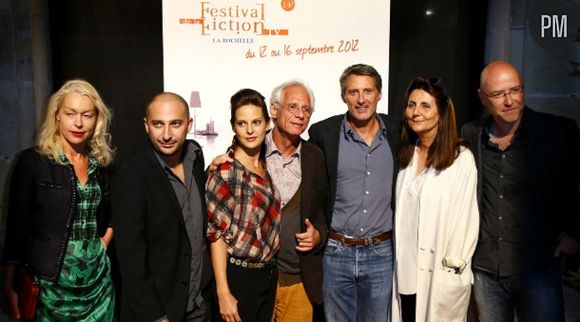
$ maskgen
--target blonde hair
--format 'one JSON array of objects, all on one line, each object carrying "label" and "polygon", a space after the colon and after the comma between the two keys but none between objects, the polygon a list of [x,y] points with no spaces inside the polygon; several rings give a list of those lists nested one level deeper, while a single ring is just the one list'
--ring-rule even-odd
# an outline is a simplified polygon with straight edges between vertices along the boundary
[{"label": "blonde hair", "polygon": [[112,118],[112,113],[102,100],[98,92],[91,84],[84,80],[80,79],[74,79],[68,81],[55,93],[50,98],[47,106],[45,119],[38,136],[36,149],[39,153],[59,164],[63,164],[59,157],[63,152],[63,148],[59,132],[58,124],[56,118],[65,96],[69,93],[78,93],[89,98],[92,102],[97,112],[97,119],[95,127],[88,143],[88,151],[97,161],[100,166],[107,166],[112,162],[114,155],[114,150],[111,144],[111,136],[108,129]]}]

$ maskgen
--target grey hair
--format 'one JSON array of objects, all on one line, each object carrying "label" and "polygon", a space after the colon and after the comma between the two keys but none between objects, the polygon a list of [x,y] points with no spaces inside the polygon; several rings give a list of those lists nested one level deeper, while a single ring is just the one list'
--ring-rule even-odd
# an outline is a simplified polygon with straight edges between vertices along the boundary
[{"label": "grey hair", "polygon": [[283,91],[288,88],[296,86],[304,88],[308,94],[312,111],[314,111],[315,105],[315,97],[310,87],[303,81],[299,79],[293,79],[283,83],[279,85],[273,89],[270,98],[270,105],[277,104],[281,104],[281,96]]}]

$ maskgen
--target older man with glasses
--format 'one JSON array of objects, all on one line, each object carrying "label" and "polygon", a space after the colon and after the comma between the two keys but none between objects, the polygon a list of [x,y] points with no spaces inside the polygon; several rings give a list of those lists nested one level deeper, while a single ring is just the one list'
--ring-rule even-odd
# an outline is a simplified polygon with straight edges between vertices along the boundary
[{"label": "older man with glasses", "polygon": [[274,88],[270,100],[270,113],[275,125],[271,132],[266,135],[266,163],[275,185],[282,197],[282,216],[280,237],[281,245],[277,260],[279,277],[273,321],[282,322],[290,322],[313,321],[314,307],[320,307],[322,300],[322,252],[320,246],[325,241],[327,232],[326,215],[327,198],[326,167],[322,151],[312,143],[302,140],[301,136],[308,126],[311,116],[314,111],[315,99],[311,90],[303,81],[291,80]]},{"label": "older man with glasses", "polygon": [[[308,127],[315,104],[315,97],[309,86],[301,80],[295,79],[283,83],[273,89],[270,99],[270,115],[275,126],[266,136],[265,142],[266,148],[265,155],[268,172],[282,198],[280,242],[280,248],[277,259],[279,275],[275,306],[272,321],[287,322],[318,321],[322,319],[322,246],[327,236],[327,225],[326,221],[327,201],[326,165],[323,152],[315,145],[302,139],[301,136]],[[215,158],[210,167],[210,171],[214,171],[218,164],[230,160],[226,153]]]},{"label": "older man with glasses", "polygon": [[486,66],[481,75],[479,96],[490,115],[464,126],[462,132],[472,145],[478,169],[478,199],[481,219],[478,244],[473,258],[474,276],[474,295],[481,322],[514,321],[514,308],[520,321],[564,321],[563,302],[562,298],[560,256],[580,251],[580,224],[577,205],[579,176],[576,167],[580,164],[579,155],[578,129],[574,121],[561,117],[534,111],[525,105],[523,80],[515,67],[505,61],[495,61]]}]

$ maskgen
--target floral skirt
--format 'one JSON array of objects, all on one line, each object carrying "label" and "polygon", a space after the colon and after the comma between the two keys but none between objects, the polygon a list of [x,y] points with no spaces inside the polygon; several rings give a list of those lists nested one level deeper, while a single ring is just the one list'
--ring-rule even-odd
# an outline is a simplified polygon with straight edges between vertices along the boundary
[{"label": "floral skirt", "polygon": [[60,275],[56,283],[37,278],[40,288],[40,296],[35,321],[115,321],[114,306],[115,301],[113,284],[111,276],[111,264],[100,238],[88,240],[73,240],[69,241]]}]

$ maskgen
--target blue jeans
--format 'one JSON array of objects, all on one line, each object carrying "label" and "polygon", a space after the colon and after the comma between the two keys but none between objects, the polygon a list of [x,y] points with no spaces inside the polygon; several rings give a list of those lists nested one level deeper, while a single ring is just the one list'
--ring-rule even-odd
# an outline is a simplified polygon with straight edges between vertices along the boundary
[{"label": "blue jeans", "polygon": [[390,308],[392,287],[393,269],[393,253],[391,240],[383,241],[373,246],[344,246],[338,241],[329,238],[323,258],[323,299],[326,321],[333,322],[345,321],[352,322],[385,322]]},{"label": "blue jeans", "polygon": [[542,321],[559,322],[564,320],[563,297],[561,283],[561,273],[559,265],[556,263],[544,271],[537,273],[504,277],[498,277],[486,272],[474,269],[474,283],[473,292],[479,313],[479,322],[514,322],[514,307],[520,321]]}]

